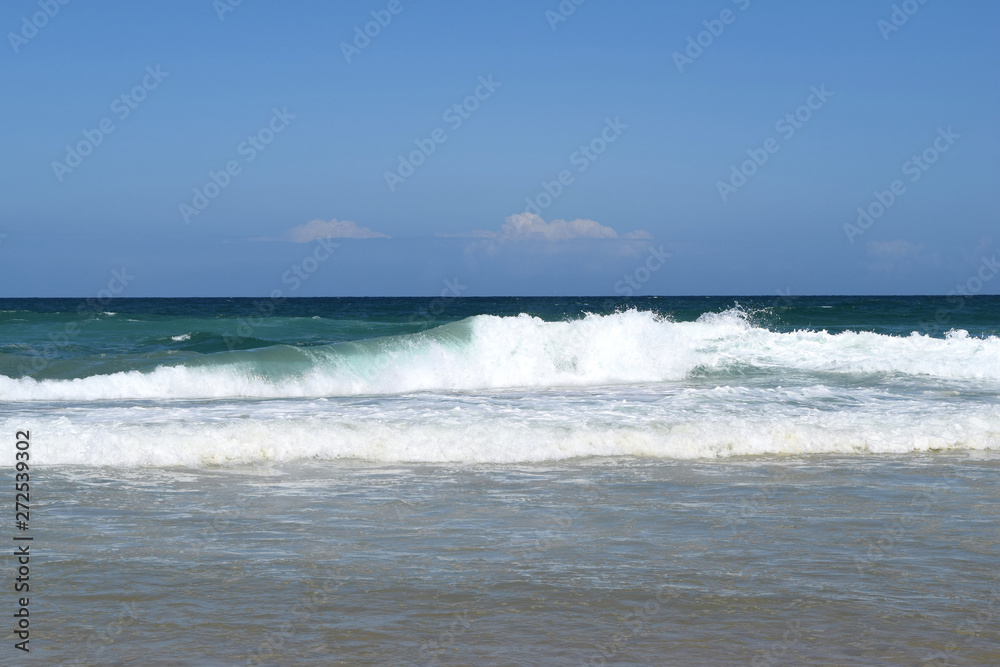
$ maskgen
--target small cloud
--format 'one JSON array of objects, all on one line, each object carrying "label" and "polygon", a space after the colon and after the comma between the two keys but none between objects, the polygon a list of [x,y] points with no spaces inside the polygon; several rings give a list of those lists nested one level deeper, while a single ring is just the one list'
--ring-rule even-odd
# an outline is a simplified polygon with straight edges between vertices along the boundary
[{"label": "small cloud", "polygon": [[350,221],[333,219],[329,221],[325,221],[317,219],[291,229],[285,235],[285,239],[297,243],[307,243],[319,238],[352,238],[356,239],[377,238],[390,238],[386,235],[358,225],[354,222]]},{"label": "small cloud", "polygon": [[511,241],[516,241],[532,239],[555,240],[562,240],[582,238],[618,238],[617,231],[592,220],[578,219],[571,221],[557,220],[547,223],[538,215],[530,213],[522,213],[507,217],[505,222],[502,226],[498,238]]},{"label": "small cloud", "polygon": [[[478,239],[482,241],[469,245],[468,252],[486,251],[490,255],[497,253],[507,242],[538,241],[598,240],[606,239],[617,240],[634,240],[647,241],[653,238],[651,234],[643,230],[635,230],[620,237],[616,230],[589,219],[576,219],[570,221],[559,219],[546,222],[539,214],[525,212],[508,216],[499,231],[477,230],[455,233],[438,233],[437,237],[448,237]],[[616,252],[627,255],[634,254],[636,244],[622,243]],[[560,244],[549,244],[547,252],[562,252],[566,249]]]}]

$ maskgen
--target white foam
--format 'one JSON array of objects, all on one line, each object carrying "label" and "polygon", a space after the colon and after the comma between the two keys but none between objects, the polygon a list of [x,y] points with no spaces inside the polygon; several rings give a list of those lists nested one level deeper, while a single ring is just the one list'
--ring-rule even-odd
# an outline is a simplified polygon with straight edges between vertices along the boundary
[{"label": "white foam", "polygon": [[516,317],[478,316],[422,334],[316,348],[291,349],[300,363],[291,372],[264,356],[206,356],[202,360],[235,360],[230,362],[189,366],[162,366],[147,374],[134,371],[69,380],[12,379],[0,375],[0,401],[40,400],[177,399],[244,397],[300,397],[398,394],[425,391],[469,391],[525,387],[576,387],[677,381],[699,372],[743,373],[747,368],[782,374],[802,373],[885,374],[958,380],[1000,381],[1000,338],[974,338],[957,331],[940,340],[916,333],[905,337],[850,331],[833,335],[823,331],[774,332],[750,325],[740,310],[706,314],[694,322],[676,323],[647,312],[632,311],[606,316],[591,315],[570,322],[547,322],[523,314]]},{"label": "white foam", "polygon": [[40,464],[194,466],[344,458],[383,462],[533,462],[597,456],[631,456],[682,459],[713,459],[747,455],[880,454],[957,450],[1000,450],[1000,412],[995,405],[938,397],[905,399],[876,390],[835,391],[829,388],[769,389],[719,387],[708,389],[686,389],[664,397],[653,390],[620,394],[583,390],[566,393],[524,393],[487,397],[426,396],[419,398],[289,400],[172,406],[93,407],[83,411],[58,411],[0,420],[5,432],[31,427],[33,462]]}]

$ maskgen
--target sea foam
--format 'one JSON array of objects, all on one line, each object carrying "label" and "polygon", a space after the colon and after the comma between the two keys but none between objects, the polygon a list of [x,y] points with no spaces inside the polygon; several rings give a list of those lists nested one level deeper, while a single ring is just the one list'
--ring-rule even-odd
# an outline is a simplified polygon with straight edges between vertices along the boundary
[{"label": "sea foam", "polygon": [[418,402],[408,398],[324,399],[108,407],[0,420],[5,430],[32,427],[32,460],[38,464],[193,466],[347,459],[386,462],[522,463],[589,457],[627,456],[676,459],[715,459],[754,455],[791,456],[826,454],[859,455],[961,450],[1000,450],[1000,411],[994,405],[937,397],[904,398],[872,390],[835,391],[822,387],[777,390],[724,387],[691,389],[660,396],[652,386],[644,394],[633,389],[626,399],[613,391],[519,392],[491,398],[425,394]]},{"label": "sea foam", "polygon": [[259,398],[383,395],[433,391],[474,391],[498,389],[595,386],[682,381],[693,376],[757,373],[784,374],[818,373],[928,377],[946,380],[1000,380],[1000,338],[971,338],[963,331],[952,332],[943,339],[916,334],[900,336],[850,331],[834,334],[823,331],[776,332],[751,324],[744,312],[737,310],[706,314],[694,322],[675,322],[649,312],[633,311],[552,323],[523,314],[515,317],[480,315],[421,333],[315,347],[282,346],[204,355],[182,365],[162,365],[149,372],[132,371],[65,380],[0,377],[0,401],[89,401],[94,400]]}]

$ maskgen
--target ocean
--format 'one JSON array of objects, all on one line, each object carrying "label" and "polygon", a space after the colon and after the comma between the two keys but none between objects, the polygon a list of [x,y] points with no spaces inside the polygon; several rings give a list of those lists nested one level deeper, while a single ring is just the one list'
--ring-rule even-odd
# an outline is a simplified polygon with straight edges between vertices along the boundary
[{"label": "ocean", "polygon": [[[1000,656],[1000,297],[777,297],[602,298],[0,299],[0,430],[7,442],[8,538],[31,536],[30,655],[16,649],[15,551],[6,555],[8,643],[0,656],[43,664],[798,665],[996,665]],[[14,527],[15,455],[30,446],[30,527]]]}]

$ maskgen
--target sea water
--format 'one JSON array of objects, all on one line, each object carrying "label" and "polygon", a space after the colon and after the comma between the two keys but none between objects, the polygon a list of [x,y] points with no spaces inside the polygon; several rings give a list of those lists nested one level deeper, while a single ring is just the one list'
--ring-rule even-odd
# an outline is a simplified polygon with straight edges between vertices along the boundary
[{"label": "sea water", "polygon": [[1000,490],[1000,297],[973,297],[646,298],[339,299],[116,299],[106,305],[72,300],[0,300],[0,429],[7,441],[12,512],[15,431],[31,431],[32,657],[46,663],[116,664],[995,664],[1000,661]]}]

